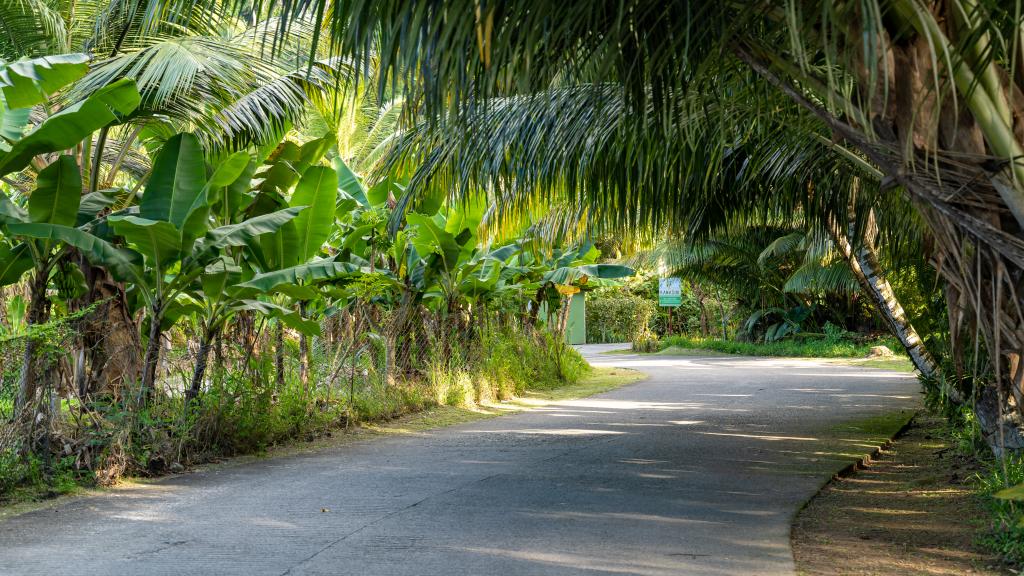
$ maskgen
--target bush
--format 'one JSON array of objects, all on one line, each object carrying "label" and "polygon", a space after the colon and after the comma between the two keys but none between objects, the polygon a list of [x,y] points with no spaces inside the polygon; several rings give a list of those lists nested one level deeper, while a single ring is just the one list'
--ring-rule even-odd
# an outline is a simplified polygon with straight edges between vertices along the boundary
[{"label": "bush", "polygon": [[1007,562],[1017,565],[1024,564],[1024,507],[1021,502],[996,498],[992,496],[1004,488],[1024,483],[1024,455],[1007,456],[1005,463],[1005,478],[1003,465],[999,460],[990,459],[984,472],[978,474],[975,478],[976,485],[990,511],[990,523],[987,531],[980,539],[982,544],[999,555]]},{"label": "bush", "polygon": [[632,342],[645,337],[650,331],[650,324],[656,312],[656,308],[653,302],[636,295],[620,291],[613,291],[594,295],[587,300],[586,319],[588,343],[605,343]]}]

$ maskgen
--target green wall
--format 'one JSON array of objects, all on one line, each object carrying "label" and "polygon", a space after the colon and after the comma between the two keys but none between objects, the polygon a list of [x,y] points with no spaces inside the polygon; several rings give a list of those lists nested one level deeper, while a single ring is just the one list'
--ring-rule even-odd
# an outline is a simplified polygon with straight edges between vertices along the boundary
[{"label": "green wall", "polygon": [[569,315],[567,320],[566,335],[567,344],[586,344],[586,315],[585,311],[586,301],[584,293],[578,293],[573,295],[570,302]]}]

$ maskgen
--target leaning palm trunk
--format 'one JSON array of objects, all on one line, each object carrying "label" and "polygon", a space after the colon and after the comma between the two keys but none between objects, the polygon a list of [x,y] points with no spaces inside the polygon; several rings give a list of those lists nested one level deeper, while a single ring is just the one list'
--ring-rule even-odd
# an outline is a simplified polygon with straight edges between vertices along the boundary
[{"label": "leaning palm trunk", "polygon": [[[855,25],[850,31],[852,63],[861,90],[860,101],[871,104],[858,115],[840,116],[813,100],[791,80],[790,72],[773,65],[770,56],[738,47],[735,54],[771,84],[823,121],[833,131],[833,141],[858,149],[882,175],[884,186],[901,185],[927,224],[934,241],[933,260],[938,271],[958,296],[951,318],[973,317],[971,321],[988,357],[994,380],[972,392],[982,434],[995,453],[1024,448],[1024,361],[1024,291],[1018,280],[1024,275],[1024,177],[1021,164],[1023,99],[1009,97],[1024,87],[1021,76],[1010,76],[997,60],[977,57],[993,49],[980,21],[956,12],[956,4],[939,3],[928,7],[906,0],[891,15],[906,24],[897,43],[882,26],[867,36]],[[936,85],[956,87],[957,99]],[[863,43],[884,49],[872,51],[858,49]],[[906,35],[910,28],[917,28],[917,36]],[[865,54],[873,54],[877,61],[864,60]],[[939,26],[943,21],[957,26]]]},{"label": "leaning palm trunk", "polygon": [[[864,293],[870,298],[876,312],[882,317],[890,331],[900,342],[916,368],[924,375],[928,377],[934,376],[937,372],[936,362],[925,346],[921,338],[911,323],[882,271],[873,244],[866,239],[856,250],[833,216],[829,223],[829,230],[836,248],[843,257]],[[873,210],[868,219],[874,220]],[[871,224],[865,236],[870,234]]]}]

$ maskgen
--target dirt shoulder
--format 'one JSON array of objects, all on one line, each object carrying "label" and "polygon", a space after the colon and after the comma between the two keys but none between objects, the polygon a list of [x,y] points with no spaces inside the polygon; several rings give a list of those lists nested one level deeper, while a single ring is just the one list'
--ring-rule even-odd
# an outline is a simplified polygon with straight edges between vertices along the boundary
[{"label": "dirt shoulder", "polygon": [[976,537],[987,514],[970,490],[969,479],[978,468],[975,463],[956,454],[941,432],[941,420],[923,415],[918,417],[908,430],[865,468],[848,477],[835,480],[825,487],[794,519],[792,544],[798,575],[980,575],[1013,574],[976,544]]}]

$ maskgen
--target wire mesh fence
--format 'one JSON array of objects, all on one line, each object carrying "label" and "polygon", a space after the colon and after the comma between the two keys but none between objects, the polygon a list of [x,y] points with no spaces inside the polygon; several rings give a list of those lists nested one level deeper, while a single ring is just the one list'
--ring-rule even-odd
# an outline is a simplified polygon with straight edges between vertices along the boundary
[{"label": "wire mesh fence", "polygon": [[[238,432],[248,419],[259,419],[258,411],[288,410],[325,427],[369,417],[387,417],[407,409],[410,403],[459,402],[460,394],[475,394],[472,389],[453,392],[437,382],[438,375],[455,366],[471,365],[488,354],[482,341],[490,329],[513,330],[542,342],[542,337],[525,316],[478,308],[475,313],[435,311],[419,306],[391,309],[361,305],[337,310],[322,319],[318,336],[305,336],[270,318],[248,313],[237,314],[210,345],[210,367],[200,381],[196,411],[185,397],[200,359],[202,326],[186,320],[164,333],[155,387],[144,406],[140,386],[142,363],[141,326],[114,306],[98,305],[0,339],[0,453],[35,453],[67,460],[71,466],[95,471],[101,480],[116,478],[131,465],[127,451],[143,452],[153,470],[187,457],[182,455],[200,445],[230,452],[241,434],[265,434],[253,442],[272,442],[277,431]],[[479,398],[495,395],[476,391]],[[33,358],[26,372],[25,358]]]}]

